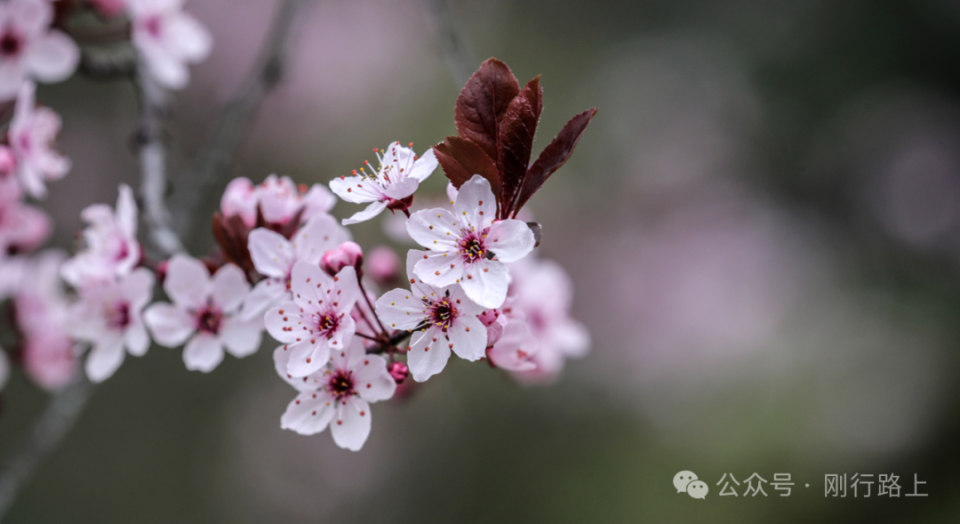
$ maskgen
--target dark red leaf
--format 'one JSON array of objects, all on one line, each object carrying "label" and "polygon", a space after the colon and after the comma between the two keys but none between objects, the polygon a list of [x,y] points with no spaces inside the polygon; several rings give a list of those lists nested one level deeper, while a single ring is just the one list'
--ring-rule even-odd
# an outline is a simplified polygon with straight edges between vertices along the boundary
[{"label": "dark red leaf", "polygon": [[495,195],[499,195],[500,189],[500,176],[493,160],[479,146],[472,142],[456,136],[451,136],[432,148],[440,164],[453,185],[458,188],[475,174],[479,174],[488,180]]},{"label": "dark red leaf", "polygon": [[482,63],[480,67],[466,83],[457,100],[455,108],[455,123],[459,136],[474,142],[497,164],[498,155],[497,144],[499,125],[510,103],[520,90],[518,82],[506,64],[494,58],[490,58]]},{"label": "dark red leaf", "polygon": [[516,205],[510,210],[514,217],[518,211],[552,174],[558,170],[570,157],[585,129],[597,112],[598,108],[592,108],[577,115],[565,124],[558,135],[553,140],[541,153],[536,161],[529,169],[525,177]]},{"label": "dark red leaf", "polygon": [[243,221],[239,215],[224,217],[218,212],[214,214],[212,226],[214,236],[225,261],[232,263],[244,270],[248,277],[254,272],[254,268],[247,244],[250,229]]},{"label": "dark red leaf", "polygon": [[519,193],[529,166],[532,148],[537,127],[542,110],[542,89],[539,75],[529,82],[511,102],[500,125],[498,145],[501,177],[501,191],[498,195],[501,206],[501,218],[506,218]]}]

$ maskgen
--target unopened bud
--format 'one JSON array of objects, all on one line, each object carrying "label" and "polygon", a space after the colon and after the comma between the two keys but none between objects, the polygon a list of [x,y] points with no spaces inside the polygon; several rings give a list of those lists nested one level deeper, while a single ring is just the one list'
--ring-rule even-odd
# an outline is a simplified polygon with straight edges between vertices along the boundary
[{"label": "unopened bud", "polygon": [[378,285],[385,286],[396,285],[400,278],[401,263],[399,258],[396,253],[392,249],[382,246],[378,246],[372,250],[369,254],[366,266],[368,274]]},{"label": "unopened bud", "polygon": [[478,318],[487,329],[487,347],[492,347],[499,340],[502,335],[506,320],[497,309],[490,309],[483,312]]},{"label": "unopened bud", "polygon": [[336,275],[342,269],[349,266],[355,268],[358,277],[362,276],[363,253],[361,247],[352,241],[348,241],[341,244],[336,248],[328,251],[321,257],[321,268],[326,272],[332,276]]},{"label": "unopened bud", "polygon": [[397,384],[402,384],[409,374],[409,368],[405,363],[401,362],[392,362],[388,367],[388,372],[393,378]]}]

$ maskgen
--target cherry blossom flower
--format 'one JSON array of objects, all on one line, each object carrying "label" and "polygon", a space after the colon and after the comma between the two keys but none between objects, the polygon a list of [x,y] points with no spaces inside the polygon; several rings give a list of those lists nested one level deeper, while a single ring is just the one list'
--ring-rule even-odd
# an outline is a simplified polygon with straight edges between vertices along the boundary
[{"label": "cherry blossom flower", "polygon": [[122,363],[126,352],[136,356],[143,356],[147,351],[150,341],[142,317],[142,311],[152,298],[154,278],[149,270],[140,268],[119,279],[112,279],[83,287],[79,291],[79,300],[70,310],[70,332],[76,339],[92,343],[92,348],[86,360],[85,369],[88,376],[93,382],[100,382],[112,376]]},{"label": "cherry blossom flower", "polygon": [[61,118],[54,110],[44,107],[35,107],[35,85],[31,82],[26,82],[20,88],[8,134],[10,148],[15,160],[15,168],[25,191],[35,198],[44,198],[47,192],[45,181],[61,179],[70,170],[70,161],[54,150],[52,146],[61,127]]},{"label": "cherry blossom flower", "polygon": [[371,425],[370,403],[391,399],[396,389],[396,382],[388,371],[386,360],[378,355],[368,355],[355,336],[348,347],[334,351],[326,365],[307,376],[300,378],[291,377],[287,371],[294,356],[290,346],[281,346],[274,351],[274,360],[277,373],[300,392],[288,406],[281,419],[281,427],[303,435],[310,435],[322,432],[328,425],[332,436],[337,446],[354,451],[360,450],[369,436]]},{"label": "cherry blossom flower", "polygon": [[0,197],[0,260],[12,252],[29,252],[35,249],[45,241],[49,234],[51,229],[50,219],[44,212],[36,208],[24,204],[18,200],[4,202],[5,197]]},{"label": "cherry blossom flower", "polygon": [[262,313],[282,300],[291,301],[290,289],[293,266],[301,260],[317,266],[323,255],[349,239],[351,234],[329,215],[318,215],[310,220],[289,240],[274,231],[264,228],[259,228],[252,231],[249,236],[248,246],[253,263],[257,271],[266,277],[256,285],[246,300],[244,308],[244,317],[249,318]]},{"label": "cherry blossom flower", "polygon": [[79,50],[75,43],[61,31],[49,29],[53,16],[53,8],[48,0],[9,0],[0,4],[0,101],[10,100],[16,96],[21,87],[28,78],[34,78],[42,82],[55,82],[63,80],[70,76],[76,68],[79,61]]},{"label": "cherry blossom flower", "polygon": [[342,243],[334,249],[328,251],[321,257],[321,268],[329,274],[334,275],[338,273],[343,267],[351,266],[357,271],[358,278],[362,278],[363,253],[361,247],[357,244],[351,241],[347,241]]},{"label": "cherry blossom flower", "polygon": [[194,17],[183,11],[184,0],[127,0],[127,11],[132,23],[132,41],[145,63],[150,74],[163,86],[172,89],[180,89],[186,86],[189,79],[188,63],[197,63],[206,59],[212,47],[212,38],[208,30]]},{"label": "cherry blossom flower", "polygon": [[534,236],[526,224],[516,219],[495,220],[497,204],[488,181],[478,174],[462,185],[456,197],[453,212],[443,208],[420,211],[413,214],[407,223],[408,232],[415,241],[430,250],[415,265],[414,274],[431,286],[444,287],[459,283],[470,299],[485,308],[496,308],[501,306],[506,298],[509,280],[505,262],[515,262],[531,252],[535,244]]},{"label": "cherry blossom flower", "polygon": [[176,347],[186,342],[183,356],[187,369],[211,372],[224,359],[224,348],[239,359],[255,352],[260,346],[262,325],[259,319],[244,319],[239,314],[243,301],[250,289],[242,270],[231,264],[224,265],[211,277],[203,263],[193,258],[177,254],[170,259],[163,288],[174,303],[154,303],[146,309],[143,316],[154,340],[161,345],[168,347]]},{"label": "cherry blossom flower", "polygon": [[503,309],[511,324],[517,318],[523,319],[530,328],[531,335],[539,342],[538,349],[530,358],[537,365],[535,370],[525,371],[514,376],[526,381],[542,382],[555,378],[563,368],[565,359],[583,357],[590,349],[590,336],[585,326],[570,317],[570,310],[573,294],[570,278],[562,267],[554,261],[530,258],[508,266],[513,279],[510,286],[510,297]]},{"label": "cherry blossom flower", "polygon": [[305,222],[314,217],[326,214],[331,210],[336,202],[332,194],[323,185],[315,184],[308,190],[303,187],[298,187],[288,176],[281,177],[271,174],[260,185],[254,186],[250,180],[242,177],[232,180],[228,185],[221,199],[221,212],[225,217],[240,216],[248,227],[253,227],[257,224],[258,206],[265,222],[273,224],[286,224],[300,212],[300,222]]},{"label": "cherry blossom flower", "polygon": [[487,338],[486,328],[477,317],[484,309],[471,301],[460,286],[435,287],[416,277],[412,270],[415,262],[427,254],[423,251],[409,250],[407,258],[407,269],[411,290],[395,289],[381,296],[376,303],[377,315],[388,327],[399,330],[419,330],[413,335],[407,353],[408,365],[416,382],[423,382],[444,369],[452,351],[465,360],[476,361],[484,356]]},{"label": "cherry blossom flower", "polygon": [[97,204],[89,206],[82,211],[81,216],[88,225],[83,234],[83,249],[63,265],[62,278],[75,287],[81,287],[85,281],[97,281],[125,275],[130,273],[140,260],[141,250],[136,238],[137,228],[137,208],[132,191],[126,184],[121,184],[115,210],[104,204]]},{"label": "cherry blossom flower", "polygon": [[68,317],[68,303],[59,276],[60,267],[65,257],[64,252],[57,250],[47,250],[33,257],[20,268],[19,286],[15,293],[14,302],[17,326],[22,338],[21,346],[23,367],[27,375],[34,383],[47,390],[56,390],[70,383],[76,375],[78,364],[73,341],[65,329]]},{"label": "cherry blossom flower", "polygon": [[361,295],[356,272],[353,267],[345,267],[335,276],[330,276],[316,265],[301,260],[293,266],[291,281],[292,301],[283,303],[267,312],[264,317],[266,328],[275,339],[288,345],[291,352],[287,372],[294,377],[303,377],[316,372],[326,364],[332,351],[342,350],[349,345],[356,331],[356,323],[349,313]]},{"label": "cherry blossom flower", "polygon": [[438,166],[438,162],[431,148],[419,159],[411,148],[402,146],[397,142],[393,142],[382,152],[375,150],[381,164],[375,172],[367,173],[361,168],[361,175],[354,171],[353,176],[336,178],[330,182],[330,187],[335,194],[345,201],[355,203],[371,203],[368,207],[349,218],[342,221],[344,225],[355,224],[368,220],[378,215],[386,208],[406,209],[410,204],[406,199],[412,196],[422,181],[429,177]]},{"label": "cherry blossom flower", "polygon": [[495,366],[512,372],[528,372],[533,371],[538,367],[533,359],[537,352],[538,342],[530,333],[526,322],[518,319],[510,319],[495,343],[487,351],[487,355]]}]

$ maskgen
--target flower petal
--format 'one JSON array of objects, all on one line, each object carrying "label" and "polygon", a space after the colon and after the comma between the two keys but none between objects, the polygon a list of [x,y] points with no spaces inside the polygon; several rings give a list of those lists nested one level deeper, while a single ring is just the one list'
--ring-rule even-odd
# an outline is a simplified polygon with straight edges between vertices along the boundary
[{"label": "flower petal", "polygon": [[[432,286],[440,288],[451,286],[461,281],[464,277],[464,273],[471,268],[466,267],[462,259],[459,255],[443,253],[430,253],[415,264],[414,271],[415,275],[425,283]],[[475,263],[469,267],[476,267]]]},{"label": "flower petal", "polygon": [[153,339],[159,344],[166,347],[176,347],[184,343],[195,330],[194,319],[185,310],[168,303],[157,303],[150,306],[144,311],[143,318],[152,335]]},{"label": "flower petal", "polygon": [[369,176],[350,176],[348,177],[338,177],[330,181],[329,185],[332,191],[343,200],[352,203],[363,203],[381,201],[384,196],[383,192],[379,185]]},{"label": "flower petal", "polygon": [[185,363],[188,370],[196,370],[206,373],[211,371],[217,367],[224,357],[224,352],[220,340],[215,336],[209,333],[197,333],[187,344],[184,350],[183,357]]},{"label": "flower petal", "polygon": [[205,305],[211,291],[210,276],[204,264],[198,260],[182,254],[176,254],[169,261],[166,278],[164,282],[164,289],[173,302],[181,307],[195,309]]},{"label": "flower petal", "polygon": [[311,435],[324,431],[335,414],[335,409],[332,404],[333,400],[330,396],[321,391],[319,392],[302,392],[290,403],[281,418],[281,428],[291,430],[302,435]]},{"label": "flower petal", "polygon": [[499,261],[507,263],[514,262],[523,258],[532,252],[535,244],[535,238],[529,227],[523,221],[508,219],[492,224],[487,234],[486,245],[489,250],[496,254]]},{"label": "flower petal", "polygon": [[386,196],[395,200],[401,200],[414,194],[419,186],[419,179],[403,176],[402,176],[399,179],[391,183],[383,192]]},{"label": "flower petal", "polygon": [[280,302],[285,300],[289,301],[289,294],[282,279],[266,278],[256,284],[249,294],[245,297],[243,306],[240,316],[244,319],[248,320],[263,315],[263,313]]},{"label": "flower petal", "polygon": [[79,62],[80,53],[78,47],[70,38],[60,31],[53,30],[45,34],[37,35],[29,44],[25,52],[24,61],[27,67],[37,79],[43,82],[56,82],[66,79],[74,72]]},{"label": "flower petal", "polygon": [[326,339],[317,338],[313,339],[306,339],[294,344],[289,344],[288,348],[291,352],[287,367],[287,373],[293,377],[301,377],[308,376],[316,372],[325,366],[330,358],[330,347]]},{"label": "flower petal", "polygon": [[383,201],[375,201],[370,204],[362,211],[356,213],[347,219],[343,219],[342,224],[345,225],[352,225],[366,221],[380,214],[387,207],[387,203]]},{"label": "flower petal", "polygon": [[416,381],[421,382],[442,371],[446,365],[451,353],[448,343],[439,328],[431,327],[425,330],[414,334],[413,341],[407,354],[407,362],[412,375]]},{"label": "flower petal", "polygon": [[386,293],[377,300],[375,305],[377,314],[381,321],[390,328],[401,330],[411,330],[427,319],[427,310],[420,297],[414,296],[412,292],[404,289],[395,289]]},{"label": "flower petal", "polygon": [[250,291],[250,286],[246,279],[243,271],[238,267],[232,264],[226,264],[219,269],[212,278],[212,296],[213,302],[219,306],[226,313],[231,313],[239,309],[245,297]]},{"label": "flower petal", "polygon": [[321,258],[324,253],[351,239],[349,231],[337,222],[332,216],[324,214],[313,217],[302,227],[298,231],[291,240],[295,252],[296,260],[308,262],[314,264],[319,264]]},{"label": "flower petal", "polygon": [[505,302],[509,282],[506,268],[500,261],[481,260],[464,267],[464,276],[460,283],[467,296],[477,304],[485,308],[492,309],[500,307]]},{"label": "flower petal", "polygon": [[123,347],[123,342],[121,336],[109,335],[96,343],[87,358],[85,365],[85,371],[90,380],[96,383],[101,382],[113,375],[123,362],[125,354]]},{"label": "flower petal", "polygon": [[459,222],[449,210],[439,208],[414,212],[406,224],[408,233],[415,242],[433,251],[458,251],[457,243],[463,222]]},{"label": "flower petal", "polygon": [[421,157],[417,159],[413,167],[407,176],[414,178],[422,182],[430,176],[436,169],[438,165],[438,161],[435,156],[433,149],[429,148]]},{"label": "flower petal", "polygon": [[315,391],[321,388],[324,382],[322,371],[317,373],[302,377],[294,377],[288,373],[287,368],[292,351],[288,345],[281,345],[275,349],[273,355],[276,373],[289,384],[299,391]]},{"label": "flower petal", "polygon": [[123,334],[124,344],[131,355],[138,356],[143,356],[147,351],[150,344],[150,340],[146,328],[140,315],[131,315],[130,323],[127,327]]},{"label": "flower petal", "polygon": [[460,357],[469,361],[475,361],[484,356],[486,347],[487,333],[481,321],[474,316],[466,316],[457,318],[453,325],[449,327],[446,334],[449,339],[449,343],[450,349]]},{"label": "flower petal", "polygon": [[293,244],[282,235],[266,228],[257,228],[250,232],[248,239],[248,247],[255,269],[262,275],[275,278],[286,278],[296,259]]},{"label": "flower petal", "polygon": [[352,397],[339,403],[336,407],[336,415],[330,423],[331,433],[335,442],[339,447],[353,451],[359,451],[367,439],[371,429],[371,416],[369,404],[360,398]]},{"label": "flower petal", "polygon": [[387,400],[393,397],[396,387],[396,382],[387,370],[387,361],[379,355],[365,355],[362,360],[354,369],[355,387],[358,394],[361,398],[369,402],[374,402]]},{"label": "flower petal", "polygon": [[480,175],[474,175],[471,179],[461,185],[453,208],[458,219],[465,220],[478,231],[482,230],[496,218],[497,203],[488,180]]},{"label": "flower petal", "polygon": [[293,343],[305,335],[309,335],[304,319],[301,315],[299,307],[294,302],[284,302],[268,311],[264,316],[264,321],[265,327],[272,337],[280,342],[289,343]]},{"label": "flower petal", "polygon": [[244,320],[237,317],[225,318],[218,334],[219,338],[225,346],[227,351],[235,357],[242,358],[250,355],[254,353],[259,349],[262,338],[263,325],[261,319]]}]

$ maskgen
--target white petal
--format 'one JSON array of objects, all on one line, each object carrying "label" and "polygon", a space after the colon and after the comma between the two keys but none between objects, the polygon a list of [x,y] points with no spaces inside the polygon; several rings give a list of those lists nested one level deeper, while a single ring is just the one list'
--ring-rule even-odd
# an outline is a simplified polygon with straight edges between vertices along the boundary
[{"label": "white petal", "polygon": [[[17,97],[18,92],[23,84],[26,76],[26,70],[21,60],[4,60],[0,59],[0,100],[4,101],[11,100]],[[30,187],[26,189],[30,192]]]},{"label": "white petal", "polygon": [[400,179],[393,182],[385,189],[384,194],[390,198],[397,200],[403,199],[415,193],[419,186],[419,182],[416,178],[406,177],[401,177]]},{"label": "white petal", "polygon": [[326,339],[317,338],[313,339],[305,339],[298,343],[288,345],[288,348],[291,352],[287,367],[287,373],[293,377],[301,377],[308,376],[316,372],[325,366],[330,358],[330,348]]},{"label": "white petal", "polygon": [[332,191],[340,198],[345,201],[353,203],[361,203],[374,202],[383,200],[384,195],[382,189],[369,177],[352,176],[348,177],[338,177],[333,179],[329,184]]},{"label": "white petal", "polygon": [[430,176],[434,172],[438,165],[433,149],[429,148],[419,159],[417,159],[413,168],[407,175],[422,182]]},{"label": "white petal", "polygon": [[486,247],[496,255],[499,261],[507,263],[514,262],[527,256],[534,249],[535,241],[533,233],[525,223],[515,219],[508,219],[492,224],[487,234]]},{"label": "white petal", "polygon": [[119,189],[119,194],[116,206],[115,217],[115,221],[118,226],[124,235],[132,239],[136,238],[137,229],[138,209],[131,188],[125,184],[120,184]]},{"label": "white petal", "polygon": [[195,331],[194,320],[185,310],[168,303],[157,303],[150,306],[144,311],[143,318],[152,335],[153,339],[159,344],[168,347],[176,347],[184,343],[191,334]]},{"label": "white petal", "polygon": [[370,204],[362,211],[356,213],[350,217],[342,221],[343,225],[352,225],[366,221],[380,214],[387,207],[387,203],[382,201],[375,201]]},{"label": "white petal", "polygon": [[259,282],[245,298],[242,310],[240,313],[241,317],[247,320],[262,316],[264,312],[280,303],[282,301],[289,301],[289,294],[287,292],[284,280],[280,279],[266,278]]},{"label": "white petal", "polygon": [[[450,286],[463,281],[465,272],[471,268],[465,265],[463,260],[458,254],[436,253],[431,253],[419,260],[414,267],[414,272],[417,277],[428,285],[441,288]],[[471,267],[477,264],[473,263]]]},{"label": "white petal", "polygon": [[91,381],[99,383],[112,376],[123,362],[125,354],[121,337],[113,335],[100,340],[93,348],[87,358],[85,365],[86,372]]},{"label": "white petal", "polygon": [[179,306],[194,309],[205,306],[211,290],[209,273],[203,263],[186,255],[177,254],[170,259],[164,284],[164,289],[169,297]]},{"label": "white petal", "polygon": [[351,239],[349,231],[338,223],[332,216],[324,214],[311,218],[294,236],[292,241],[296,256],[296,260],[309,262],[317,265],[325,252],[335,248],[342,243]]},{"label": "white petal", "polygon": [[377,314],[380,319],[387,327],[399,330],[411,330],[426,320],[427,316],[426,308],[420,297],[416,296],[410,291],[402,289],[395,289],[380,297],[375,304]]},{"label": "white petal", "polygon": [[333,405],[333,399],[323,392],[305,392],[298,395],[288,406],[281,418],[281,428],[291,430],[302,435],[312,435],[323,431],[334,417],[336,409]]},{"label": "white petal", "polygon": [[327,188],[319,184],[314,184],[302,198],[303,206],[302,220],[306,222],[315,217],[323,215],[329,212],[336,205],[336,199]]},{"label": "white petal", "polygon": [[361,295],[356,271],[352,266],[348,266],[341,269],[334,278],[333,290],[330,296],[335,300],[334,307],[341,312],[350,312]]},{"label": "white petal", "polygon": [[35,34],[43,31],[50,23],[53,17],[53,9],[49,2],[44,1],[28,0],[13,0],[4,3],[5,16],[9,17],[6,21],[11,24],[24,33],[29,34]]},{"label": "white petal", "polygon": [[286,278],[295,260],[294,248],[290,241],[278,233],[266,228],[257,228],[250,232],[248,239],[248,247],[255,269],[262,275],[275,278]]},{"label": "white petal", "polygon": [[478,360],[485,355],[487,335],[486,330],[481,322],[474,316],[459,317],[450,328],[448,328],[447,334],[451,348],[459,357],[469,361],[474,361]]},{"label": "white petal", "polygon": [[371,429],[371,416],[369,404],[360,398],[353,397],[339,403],[336,407],[336,415],[330,423],[331,433],[335,442],[339,447],[355,451],[360,450],[367,439]]},{"label": "white petal", "polygon": [[188,370],[195,370],[203,372],[209,372],[217,367],[224,357],[224,352],[220,342],[217,337],[209,333],[199,333],[192,338],[187,344],[184,350],[183,357],[185,363]]},{"label": "white petal", "polygon": [[393,397],[396,387],[396,382],[387,370],[387,361],[379,355],[364,355],[361,362],[354,368],[355,388],[359,396],[369,402],[374,402],[387,400]]},{"label": "white petal", "polygon": [[131,308],[138,311],[148,304],[153,295],[153,287],[155,283],[155,279],[152,273],[145,268],[140,268],[135,270],[124,278],[120,285],[122,295],[129,303]]},{"label": "white petal", "polygon": [[439,208],[414,212],[407,221],[407,230],[413,240],[419,244],[433,251],[458,251],[457,244],[460,234],[460,229],[464,226],[463,221],[459,221],[449,210]]},{"label": "white petal", "polygon": [[332,303],[327,301],[333,293],[334,285],[334,279],[318,266],[304,261],[299,261],[294,265],[291,276],[290,284],[294,302],[301,307],[306,307],[308,312],[318,308],[325,309],[327,304]]},{"label": "white petal", "polygon": [[24,62],[35,78],[43,82],[56,82],[66,79],[74,72],[79,62],[79,49],[75,43],[63,33],[54,30],[43,35],[39,35],[29,43],[25,52]]},{"label": "white petal", "polygon": [[225,318],[218,334],[219,338],[226,347],[227,351],[231,353],[234,357],[241,358],[248,356],[254,353],[259,349],[262,338],[263,325],[261,319],[243,320],[237,317]]},{"label": "white petal", "polygon": [[506,267],[498,261],[482,260],[465,266],[463,278],[460,283],[467,296],[477,304],[488,309],[494,309],[500,307],[505,301],[509,283]]},{"label": "white petal", "polygon": [[212,38],[206,27],[189,14],[183,12],[179,12],[167,19],[165,40],[178,57],[188,62],[198,62],[203,60],[209,55],[212,45]]},{"label": "white petal", "polygon": [[439,328],[432,327],[414,334],[412,343],[407,354],[407,362],[412,375],[416,381],[421,382],[442,371],[446,365],[451,353],[448,343]]},{"label": "white petal", "polygon": [[148,350],[150,343],[150,339],[142,319],[137,315],[131,315],[131,320],[124,333],[124,343],[129,353],[135,356],[143,356]]},{"label": "white petal", "polygon": [[133,42],[137,44],[143,59],[151,75],[162,85],[170,89],[182,89],[189,81],[189,72],[186,65],[179,59],[170,54],[166,49],[158,48],[154,45],[144,43],[144,38],[138,38],[135,32]]},{"label": "white petal", "polygon": [[250,286],[246,279],[243,271],[238,267],[232,264],[226,264],[217,270],[212,280],[212,296],[213,302],[219,306],[226,313],[230,313],[239,309],[242,304],[244,299],[250,291]]},{"label": "white petal", "polygon": [[289,343],[297,342],[297,339],[309,334],[308,329],[300,313],[300,309],[294,302],[284,302],[268,311],[264,316],[264,321],[265,327],[272,337],[280,342]]},{"label": "white petal", "polygon": [[287,345],[283,345],[276,348],[273,354],[276,373],[289,384],[299,391],[315,391],[321,388],[326,381],[322,371],[303,377],[294,377],[288,373],[287,368],[292,351]]},{"label": "white petal", "polygon": [[492,192],[489,180],[479,175],[474,175],[471,179],[460,186],[454,208],[457,219],[466,220],[479,231],[496,218],[496,200]]}]

